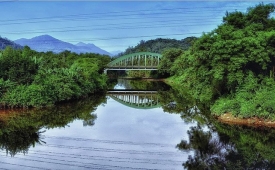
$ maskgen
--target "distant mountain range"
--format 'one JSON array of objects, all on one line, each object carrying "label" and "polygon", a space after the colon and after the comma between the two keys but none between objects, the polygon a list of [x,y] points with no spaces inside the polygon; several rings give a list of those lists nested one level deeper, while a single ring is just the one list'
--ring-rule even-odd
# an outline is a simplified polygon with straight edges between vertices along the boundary
[{"label": "distant mountain range", "polygon": [[86,44],[82,42],[76,43],[78,44],[73,44],[59,40],[49,35],[42,35],[29,39],[23,38],[13,41],[16,43],[22,46],[28,46],[32,49],[36,51],[41,52],[53,51],[54,53],[58,53],[66,50],[77,53],[97,53],[111,56],[114,55],[90,43]]},{"label": "distant mountain range", "polygon": [[23,47],[22,46],[17,44],[12,41],[7,39],[8,38],[4,38],[0,37],[0,50],[4,49],[8,46],[10,46],[15,49],[22,49]]}]

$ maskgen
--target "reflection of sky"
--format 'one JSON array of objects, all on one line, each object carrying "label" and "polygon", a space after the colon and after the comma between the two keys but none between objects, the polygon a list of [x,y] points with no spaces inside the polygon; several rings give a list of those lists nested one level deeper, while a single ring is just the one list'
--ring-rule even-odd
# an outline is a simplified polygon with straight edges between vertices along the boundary
[{"label": "reflection of sky", "polygon": [[117,84],[114,88],[115,89],[124,89],[126,88],[122,85]]},{"label": "reflection of sky", "polygon": [[[47,130],[43,135],[42,139],[46,144],[34,146],[36,148],[30,148],[29,153],[25,156],[18,154],[13,158],[2,156],[1,163],[1,168],[14,169],[29,169],[35,167],[54,169],[133,169],[137,168],[146,169],[182,169],[182,164],[187,158],[189,153],[182,152],[174,147],[183,139],[188,141],[187,131],[189,127],[196,124],[187,124],[181,120],[180,115],[164,113],[161,108],[145,110],[140,110],[127,107],[117,102],[112,99],[108,99],[106,104],[99,106],[95,112],[98,116],[93,127],[88,126],[84,127],[82,121],[76,120],[63,128],[58,128]],[[19,167],[13,166],[12,164],[22,165]]]}]

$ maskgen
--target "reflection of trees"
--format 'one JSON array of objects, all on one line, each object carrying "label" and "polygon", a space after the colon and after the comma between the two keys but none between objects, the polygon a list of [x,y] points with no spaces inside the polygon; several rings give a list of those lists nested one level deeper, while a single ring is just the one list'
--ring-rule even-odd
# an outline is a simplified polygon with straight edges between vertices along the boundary
[{"label": "reflection of trees", "polygon": [[181,150],[193,150],[194,152],[194,156],[189,156],[187,161],[183,164],[184,167],[188,169],[222,169],[224,166],[226,162],[227,150],[232,147],[229,146],[231,145],[227,145],[219,141],[219,140],[212,132],[208,131],[203,131],[203,130],[200,125],[195,127],[191,127],[191,130],[188,131],[189,141],[189,142],[183,140],[176,146]]},{"label": "reflection of trees", "polygon": [[108,89],[114,89],[114,88],[118,83],[118,79],[108,79],[107,83]]},{"label": "reflection of trees", "polygon": [[[168,91],[158,93],[160,97],[160,101],[162,105],[163,110],[167,112],[180,114],[182,119],[186,122],[197,122],[197,126],[191,127],[188,133],[189,141],[181,141],[177,146],[178,149],[184,151],[192,151],[192,155],[189,156],[187,161],[183,163],[184,168],[197,170],[198,169],[270,169],[274,169],[275,165],[275,129],[252,128],[222,124],[209,115],[209,108],[207,103],[202,103],[195,100],[190,97],[177,89],[171,89]],[[194,110],[194,108],[198,108],[198,110]]]},{"label": "reflection of trees", "polygon": [[189,169],[273,169],[275,165],[275,154],[274,156],[275,148],[275,130],[270,130],[254,129],[225,125],[215,121],[211,123],[213,124],[207,126],[209,130],[206,130],[199,125],[190,128],[188,132],[189,141],[182,140],[177,146],[178,149],[185,151],[193,151],[193,156],[189,155],[188,160],[183,163],[184,168]]},{"label": "reflection of trees", "polygon": [[122,79],[118,79],[118,84],[119,86],[123,86],[126,89],[143,90],[166,90],[170,88],[168,85],[161,81],[154,81],[138,80],[132,80]]},{"label": "reflection of trees", "polygon": [[236,153],[228,156],[228,160],[231,164],[238,163],[235,159],[242,160],[238,162],[242,167],[246,167],[246,169],[274,169],[275,165],[275,142],[274,144],[275,138],[275,129],[256,128],[252,128],[237,126],[226,125],[218,122],[214,122],[216,130],[218,131],[222,142],[234,143]]},{"label": "reflection of trees", "polygon": [[9,132],[2,132],[2,134],[0,137],[0,147],[2,150],[6,150],[6,153],[11,155],[12,156],[16,155],[16,154],[21,152],[25,154],[26,154],[28,150],[31,146],[35,146],[36,143],[45,143],[41,140],[40,139],[40,134],[43,132],[38,132],[40,131],[36,128],[32,127],[27,127],[23,129],[19,129]]},{"label": "reflection of trees", "polygon": [[145,80],[135,81],[131,80],[133,81],[129,81],[130,85],[132,88],[132,89],[149,90],[156,90],[160,91],[162,90],[166,90],[170,88],[170,86],[169,86],[163,82],[161,81],[147,81]]},{"label": "reflection of trees", "polygon": [[44,143],[40,139],[41,129],[44,128],[48,129],[58,127],[65,127],[69,123],[77,119],[83,120],[83,125],[90,126],[94,125],[94,120],[96,119],[96,115],[91,113],[96,109],[98,105],[106,101],[105,95],[95,95],[85,99],[65,104],[61,104],[55,107],[50,108],[40,109],[25,110],[19,113],[12,113],[7,115],[3,118],[0,117],[0,136],[0,148],[7,151],[5,152],[13,156],[17,153],[27,153],[30,146],[35,146],[36,143]]},{"label": "reflection of trees", "polygon": [[[186,122],[193,122],[194,120],[201,124],[207,124],[208,120],[207,117],[209,117],[209,113],[207,112],[208,108],[208,105],[205,105],[195,100],[191,97],[189,95],[180,93],[178,90],[171,88],[170,90],[166,91],[162,91],[158,93],[159,97],[159,101],[161,104],[164,111],[170,113],[175,113],[180,114],[182,119]],[[200,113],[205,113],[203,114],[198,114]]]}]

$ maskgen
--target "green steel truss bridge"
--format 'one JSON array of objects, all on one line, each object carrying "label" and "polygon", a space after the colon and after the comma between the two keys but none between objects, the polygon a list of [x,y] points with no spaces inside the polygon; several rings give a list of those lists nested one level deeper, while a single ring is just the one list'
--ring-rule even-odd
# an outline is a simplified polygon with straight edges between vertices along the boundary
[{"label": "green steel truss bridge", "polygon": [[137,53],[134,53],[122,56],[116,59],[109,63],[105,69],[105,74],[107,71],[108,70],[157,70],[160,60],[162,56],[161,54],[148,52],[141,52]]},{"label": "green steel truss bridge", "polygon": [[158,99],[157,91],[142,91],[116,90],[112,90],[107,92],[107,95],[116,101],[124,105],[132,108],[141,109],[148,109],[157,108],[161,106],[159,102],[159,97]]}]

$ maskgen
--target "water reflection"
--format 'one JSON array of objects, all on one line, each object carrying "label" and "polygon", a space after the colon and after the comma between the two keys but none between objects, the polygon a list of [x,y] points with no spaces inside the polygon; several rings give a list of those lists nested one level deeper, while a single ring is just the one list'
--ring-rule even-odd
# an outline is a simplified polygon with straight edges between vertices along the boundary
[{"label": "water reflection", "polygon": [[15,156],[18,153],[27,153],[29,148],[38,144],[45,143],[41,138],[41,134],[45,131],[41,129],[50,129],[58,127],[64,127],[70,122],[76,119],[82,120],[84,126],[93,126],[96,115],[91,113],[96,109],[98,105],[106,101],[105,95],[96,95],[91,97],[84,100],[79,100],[78,102],[74,102],[67,104],[63,104],[55,107],[43,109],[35,109],[16,111],[11,111],[8,114],[4,113],[0,114],[0,149],[5,150],[7,155]]},{"label": "water reflection", "polygon": [[151,91],[149,90],[164,91],[170,89],[170,86],[161,81],[157,81],[143,80],[134,80],[122,79],[118,79],[117,81],[116,88],[113,89],[126,89],[131,90],[129,89],[140,90],[144,90]]},{"label": "water reflection", "polygon": [[159,100],[161,104],[163,110],[166,112],[174,114],[180,114],[181,117],[183,121],[187,123],[190,122],[196,122],[201,125],[205,125],[209,124],[209,118],[210,114],[209,112],[209,108],[207,104],[203,104],[196,101],[186,94],[182,94],[178,91],[172,88],[166,91],[162,91],[158,92]]},{"label": "water reflection", "polygon": [[[187,158],[189,159],[182,164],[185,169],[274,169],[275,164],[274,160],[274,136],[265,137],[262,130],[256,129],[249,129],[238,127],[234,127],[220,124],[218,131],[205,130],[199,126],[192,127],[188,132],[189,140],[190,141],[182,140],[177,146],[178,149],[184,151],[194,151],[194,155]],[[274,134],[273,130],[268,130],[268,133]]]},{"label": "water reflection", "polygon": [[120,103],[126,106],[138,109],[151,109],[161,107],[161,105],[159,101],[160,99],[159,93],[170,88],[168,85],[161,81],[152,81],[140,80],[136,80],[118,79],[117,83],[114,87],[115,90],[109,90],[107,93],[108,96],[119,103]]},{"label": "water reflection", "polygon": [[274,153],[275,149],[275,129],[263,128],[252,128],[237,126],[226,125],[218,122],[213,122],[214,125],[219,136],[220,142],[225,144],[229,144],[233,146],[228,152],[226,156],[226,163],[225,167],[244,167],[247,169],[274,169],[275,165],[275,157]]},{"label": "water reflection", "polygon": [[[119,94],[109,97],[104,94],[67,104],[63,104],[56,107],[45,109],[26,110],[7,114],[0,114],[0,148],[8,155],[14,156],[19,154],[18,158],[4,161],[9,170],[16,159],[22,166],[14,168],[30,167],[30,163],[41,161],[45,167],[52,169],[65,169],[69,167],[79,169],[97,168],[102,169],[218,169],[273,169],[275,165],[275,129],[255,128],[248,128],[220,123],[210,116],[208,104],[199,102],[177,90],[156,82],[119,80],[118,86],[113,83],[112,87],[121,87],[121,89],[131,89],[157,91],[149,94],[137,94],[133,92],[125,95]],[[158,108],[148,110],[130,107],[139,105],[151,108],[158,105]],[[118,99],[122,104],[117,104]],[[28,165],[23,164],[28,161]],[[95,110],[98,114],[94,114]]]},{"label": "water reflection", "polygon": [[262,169],[274,169],[275,165],[275,157],[274,153],[275,149],[275,129],[265,128],[253,128],[231,125],[227,125],[219,122],[209,115],[209,109],[208,104],[198,102],[188,97],[188,95],[183,96],[176,90],[172,89],[161,93],[161,95],[166,97],[161,97],[162,101],[162,106],[164,110],[170,113],[174,113],[181,114],[181,118],[187,122],[196,122],[197,126],[192,126],[188,131],[188,140],[181,140],[177,147],[180,151],[194,151],[188,157],[188,159],[182,164],[185,169]]},{"label": "water reflection", "polygon": [[159,96],[157,95],[157,91],[131,91],[121,90],[117,91],[108,91],[108,96],[114,100],[126,106],[138,109],[150,109],[157,108],[161,106],[159,102]]},{"label": "water reflection", "polygon": [[5,150],[7,155],[15,156],[17,153],[22,153],[26,154],[29,148],[36,145],[36,143],[45,143],[41,140],[40,139],[40,134],[43,132],[40,132],[38,128],[32,127],[31,126],[27,127],[18,129],[14,129],[10,131],[6,131],[6,128],[5,130],[0,136],[0,148],[1,150]]}]

